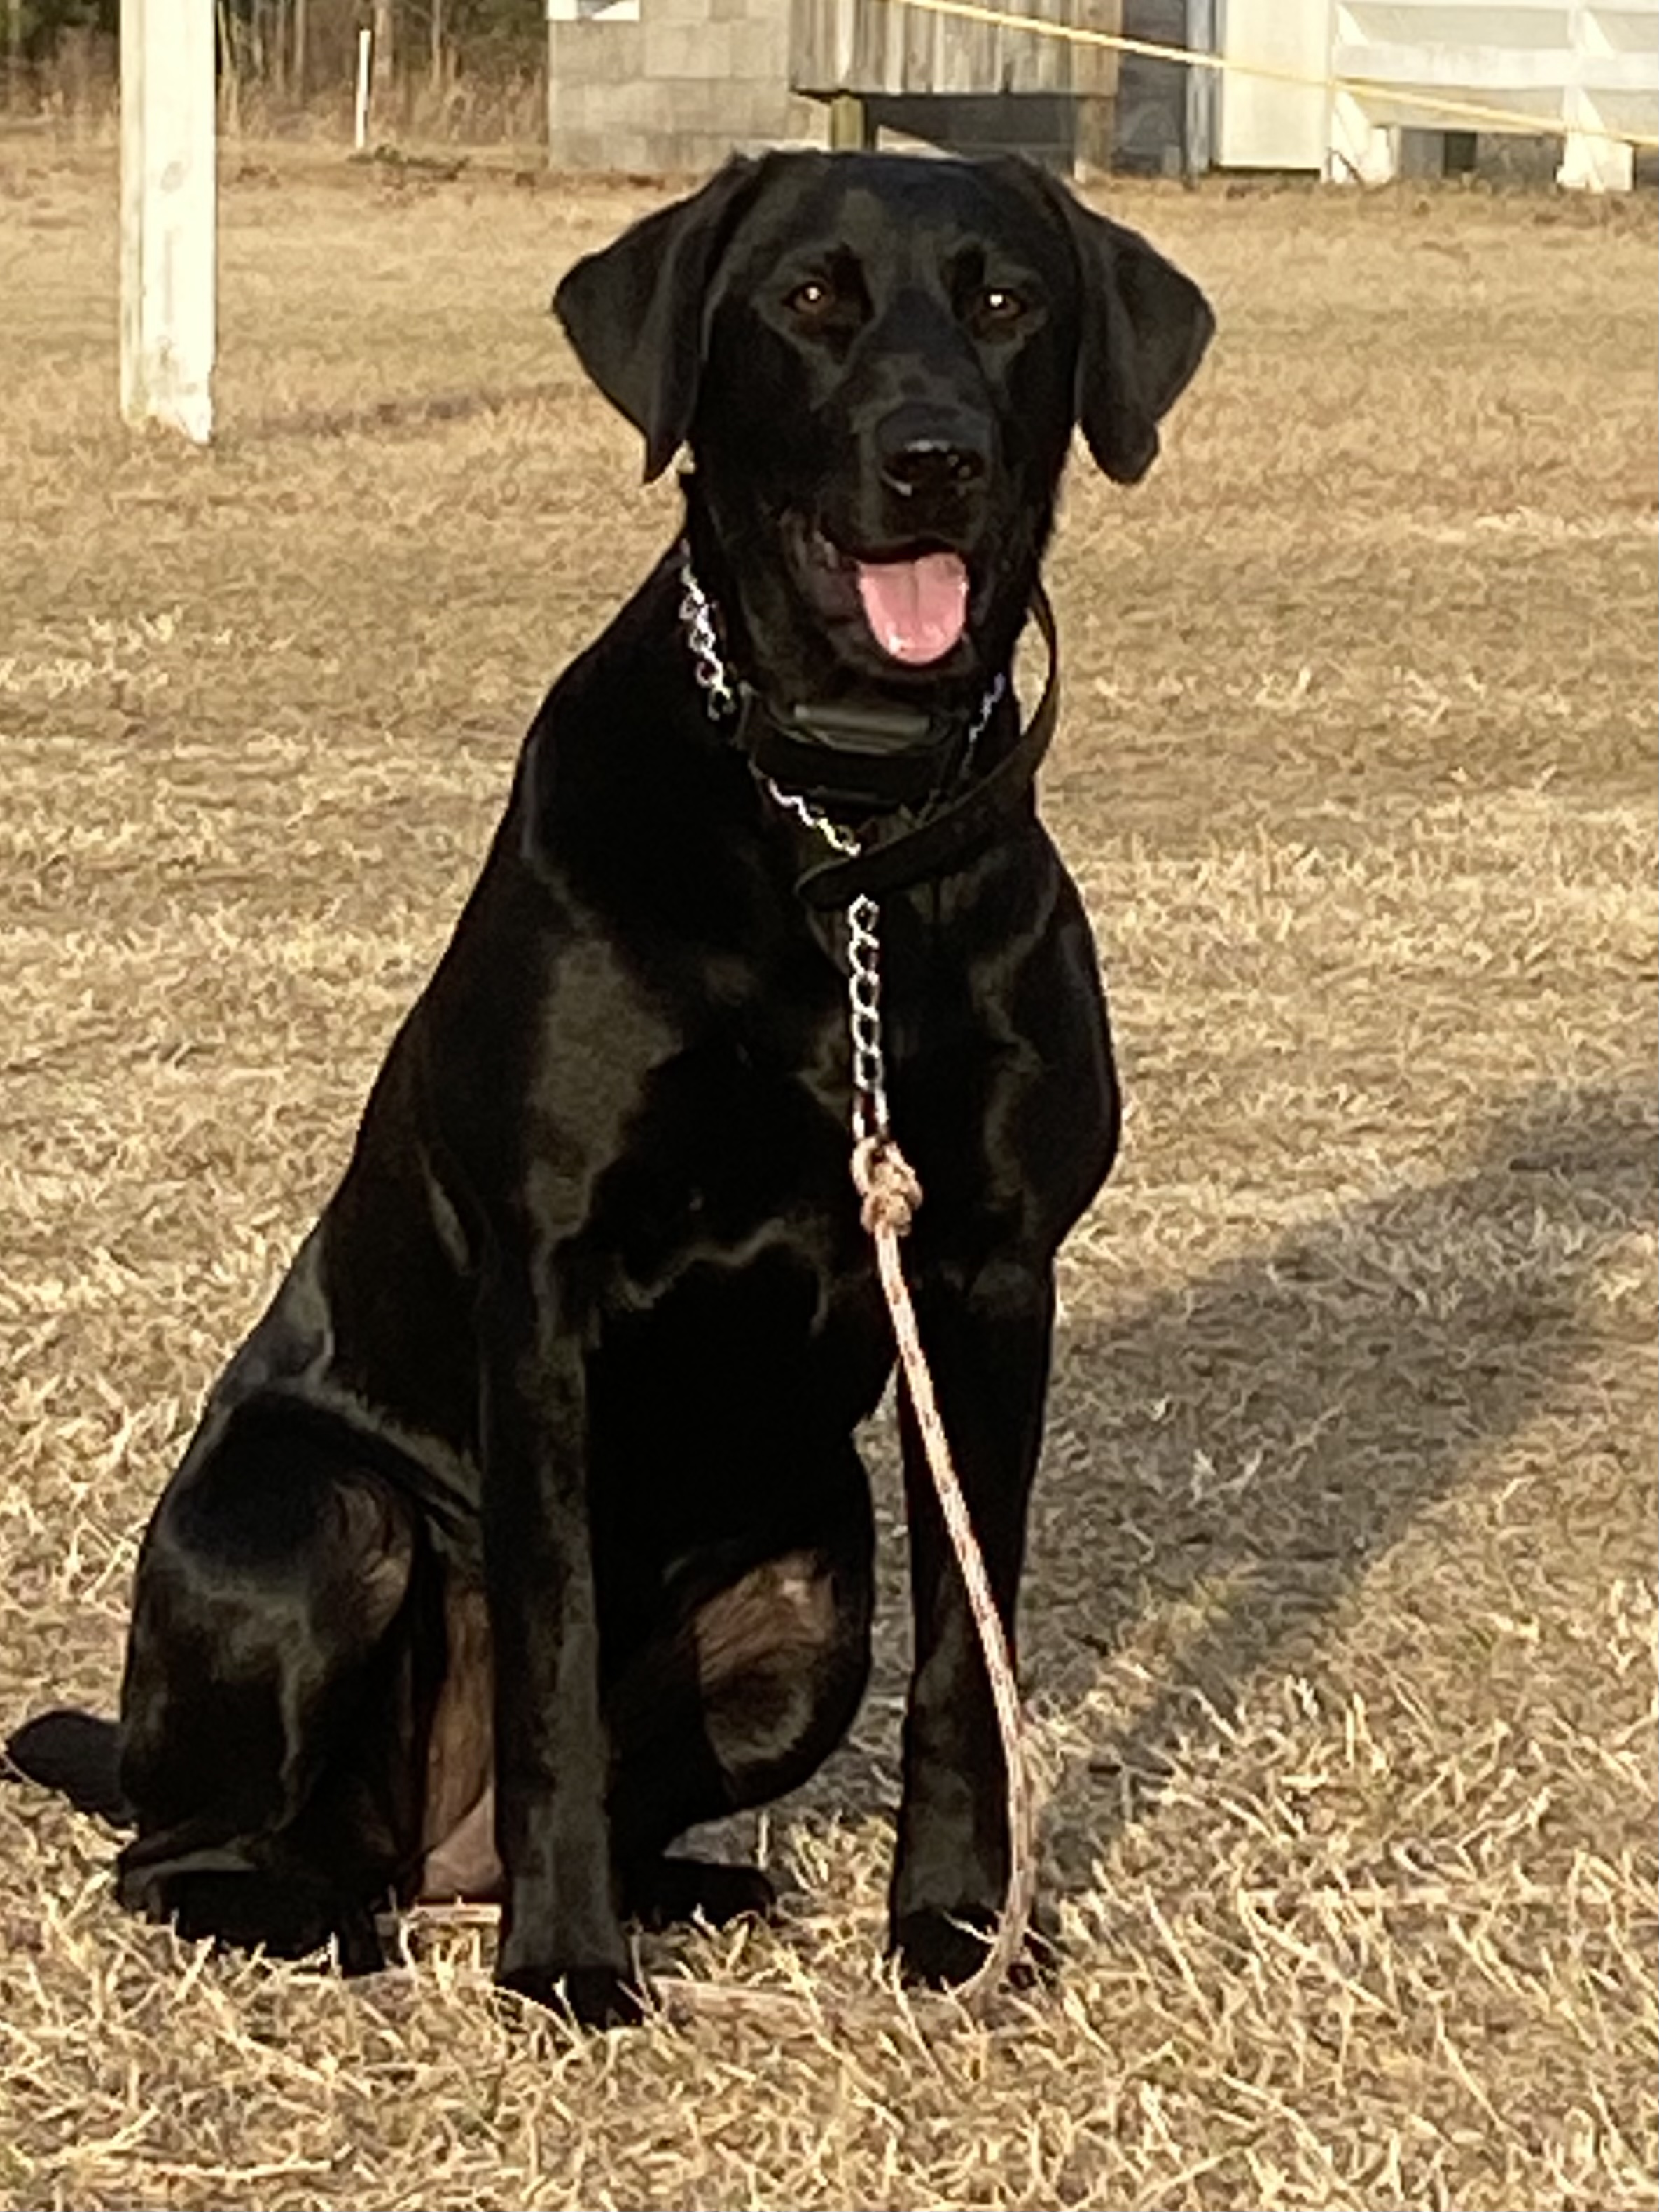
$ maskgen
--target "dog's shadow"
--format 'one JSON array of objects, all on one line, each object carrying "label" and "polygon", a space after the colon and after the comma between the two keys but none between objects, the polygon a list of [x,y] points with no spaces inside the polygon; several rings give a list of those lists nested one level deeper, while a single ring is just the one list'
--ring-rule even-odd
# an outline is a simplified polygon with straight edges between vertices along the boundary
[{"label": "dog's shadow", "polygon": [[[1022,1675],[1057,1723],[1061,1770],[1045,1819],[1047,1857],[1062,1885],[1081,1875],[1127,1814],[1152,1802],[1200,1713],[1225,1717],[1262,1669],[1304,1663],[1333,1610],[1419,1515],[1560,1395],[1592,1350],[1591,1284],[1615,1241],[1653,1223],[1654,1119],[1649,1097],[1634,1088],[1535,1092],[1492,1122],[1467,1170],[1332,1212],[1260,1251],[1104,1319],[1069,1318],[1060,1331],[1022,1611]],[[788,1808],[808,1822],[892,1808],[898,1727],[908,1662],[902,1539],[886,1543],[872,1695],[851,1743]],[[1185,1638],[1168,1638],[1136,1711],[1115,1710],[1102,1687],[1154,1607],[1187,1621]],[[877,1425],[869,1450],[884,1528],[896,1533],[900,1511],[890,1427]],[[1110,1188],[1100,1218],[1110,1236]]]}]

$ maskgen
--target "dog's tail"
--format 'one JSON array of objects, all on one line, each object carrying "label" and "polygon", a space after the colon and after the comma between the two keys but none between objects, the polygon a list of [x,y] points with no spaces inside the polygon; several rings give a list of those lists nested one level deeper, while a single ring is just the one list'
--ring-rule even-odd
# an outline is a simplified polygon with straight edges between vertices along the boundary
[{"label": "dog's tail", "polygon": [[81,1812],[96,1814],[118,1826],[131,1826],[136,1816],[122,1789],[119,1778],[121,1734],[118,1723],[76,1709],[58,1709],[28,1720],[5,1743],[5,1759],[18,1775],[62,1793]]}]

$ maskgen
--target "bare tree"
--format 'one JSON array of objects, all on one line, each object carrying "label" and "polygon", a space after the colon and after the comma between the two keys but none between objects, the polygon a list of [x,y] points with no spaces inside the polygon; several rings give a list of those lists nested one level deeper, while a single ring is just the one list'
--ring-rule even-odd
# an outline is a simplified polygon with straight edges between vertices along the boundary
[{"label": "bare tree", "polygon": [[5,101],[9,108],[17,105],[21,80],[22,46],[22,0],[8,0],[7,9]]},{"label": "bare tree", "polygon": [[373,76],[376,96],[384,97],[391,93],[394,80],[394,10],[392,0],[374,0],[373,18]]}]

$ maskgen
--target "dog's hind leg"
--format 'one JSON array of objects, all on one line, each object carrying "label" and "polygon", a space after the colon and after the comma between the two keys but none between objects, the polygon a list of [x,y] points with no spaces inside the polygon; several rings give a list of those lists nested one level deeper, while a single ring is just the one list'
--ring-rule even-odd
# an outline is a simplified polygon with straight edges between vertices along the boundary
[{"label": "dog's hind leg", "polygon": [[871,1547],[866,1523],[834,1551],[810,1545],[792,1548],[755,1564],[686,1607],[672,1632],[647,1646],[618,1683],[607,1708],[613,1747],[612,1832],[628,1911],[652,1923],[703,1916],[716,1923],[770,1904],[772,1886],[757,1869],[666,1856],[665,1846],[688,1826],[769,1802],[805,1781],[841,1740],[854,1716],[867,1679],[872,1594]]},{"label": "dog's hind leg", "polygon": [[347,1432],[257,1403],[237,1409],[208,1448],[188,1458],[160,1505],[140,1559],[123,1698],[122,1792],[136,1811],[139,1835],[120,1856],[118,1891],[129,1908],[178,1923],[181,1931],[292,1957],[337,1938],[348,1968],[380,1964],[372,1914],[410,1851],[419,1820],[413,1638],[393,1628],[411,1601],[418,1541],[414,1511],[387,1481],[363,1466]]}]

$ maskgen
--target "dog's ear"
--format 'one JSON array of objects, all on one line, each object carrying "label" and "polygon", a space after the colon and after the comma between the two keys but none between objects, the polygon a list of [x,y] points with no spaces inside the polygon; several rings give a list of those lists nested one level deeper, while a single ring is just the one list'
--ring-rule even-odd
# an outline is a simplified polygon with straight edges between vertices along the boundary
[{"label": "dog's ear", "polygon": [[691,428],[702,365],[705,296],[724,244],[761,171],[760,162],[734,155],[698,192],[636,222],[613,244],[575,263],[557,287],[552,305],[586,372],[603,392],[645,436],[647,482],[661,473]]},{"label": "dog's ear", "polygon": [[1050,182],[1048,190],[1064,210],[1083,282],[1082,331],[1076,387],[1077,418],[1097,465],[1114,480],[1129,484],[1142,478],[1159,451],[1158,422],[1190,380],[1214,331],[1214,316],[1201,290],[1136,233],[1086,209],[1064,187]]}]

